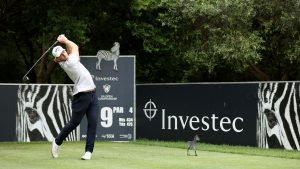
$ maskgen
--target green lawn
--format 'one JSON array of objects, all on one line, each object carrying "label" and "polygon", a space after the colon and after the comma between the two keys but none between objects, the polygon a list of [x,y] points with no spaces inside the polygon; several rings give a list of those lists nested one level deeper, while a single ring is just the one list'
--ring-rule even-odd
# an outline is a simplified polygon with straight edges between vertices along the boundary
[{"label": "green lawn", "polygon": [[141,169],[145,168],[158,169],[166,168],[167,169],[190,169],[194,168],[201,169],[300,169],[300,152],[296,151],[272,150],[265,150],[256,148],[228,146],[218,146],[206,144],[200,144],[197,152],[199,156],[186,156],[185,143],[181,142],[166,142],[144,141],[137,141],[128,143],[108,142],[96,142],[96,145],[92,160],[88,161],[84,161],[80,160],[84,147],[84,142],[64,142],[60,152],[60,157],[57,159],[52,159],[50,152],[51,142],[15,143],[0,143],[0,169],[53,169],[57,168],[64,169],[90,169],[94,168],[101,169]]}]

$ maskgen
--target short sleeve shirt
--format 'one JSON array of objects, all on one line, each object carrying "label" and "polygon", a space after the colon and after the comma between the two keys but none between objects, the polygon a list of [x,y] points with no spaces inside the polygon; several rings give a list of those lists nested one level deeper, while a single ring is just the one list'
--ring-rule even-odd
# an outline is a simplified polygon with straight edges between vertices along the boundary
[{"label": "short sleeve shirt", "polygon": [[62,62],[59,62],[59,64],[64,71],[66,72],[69,77],[74,83],[75,84],[74,86],[73,95],[74,95],[80,92],[90,90],[97,88],[96,87],[93,80],[91,75],[89,71],[84,67],[80,61],[80,57],[73,54],[70,54],[67,60]]}]

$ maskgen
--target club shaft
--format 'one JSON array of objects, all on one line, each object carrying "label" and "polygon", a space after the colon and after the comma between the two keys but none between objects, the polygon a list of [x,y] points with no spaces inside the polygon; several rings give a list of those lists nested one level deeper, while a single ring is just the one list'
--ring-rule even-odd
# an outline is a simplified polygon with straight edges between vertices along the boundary
[{"label": "club shaft", "polygon": [[58,43],[58,41],[57,41],[53,43],[43,54],[34,64],[29,70],[23,77],[22,79],[24,79],[36,65],[49,51],[52,47]]}]

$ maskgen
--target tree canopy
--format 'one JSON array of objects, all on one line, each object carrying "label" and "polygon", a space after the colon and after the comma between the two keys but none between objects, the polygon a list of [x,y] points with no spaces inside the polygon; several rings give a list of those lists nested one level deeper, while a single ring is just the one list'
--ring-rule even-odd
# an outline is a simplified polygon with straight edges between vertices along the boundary
[{"label": "tree canopy", "polygon": [[168,0],[138,0],[135,4],[135,14],[138,19],[131,22],[134,35],[140,37],[143,41],[144,49],[150,53],[160,53],[163,51],[172,56],[172,61],[177,60],[185,63],[183,69],[176,69],[183,72],[181,81],[216,81],[224,79],[225,81],[246,80],[296,80],[299,75],[298,60],[299,52],[298,48],[299,40],[299,8],[300,2],[296,0],[287,2],[283,1],[277,1],[247,0],[243,1],[231,0],[180,0],[176,1]]},{"label": "tree canopy", "polygon": [[[20,1],[14,0],[2,0],[0,5],[0,39],[1,43],[0,50],[0,82],[21,82],[21,78],[24,74],[50,45],[54,42],[57,35],[63,33],[79,45],[81,55],[95,55],[99,49],[109,49],[116,40],[121,43],[121,55],[136,55],[136,75],[138,83],[173,82],[231,81],[289,80],[295,80],[299,79],[300,29],[300,0],[281,1],[277,0],[175,0],[132,0],[128,1],[118,0],[107,1],[103,0],[86,1],[80,0],[41,1],[27,0]],[[55,64],[50,57],[45,57],[29,76],[33,83],[69,83],[68,79]]]}]

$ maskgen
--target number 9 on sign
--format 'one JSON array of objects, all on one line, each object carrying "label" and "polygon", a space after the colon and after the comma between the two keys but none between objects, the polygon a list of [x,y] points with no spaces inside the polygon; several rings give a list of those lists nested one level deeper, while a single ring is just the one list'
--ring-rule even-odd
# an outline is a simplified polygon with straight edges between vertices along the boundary
[{"label": "number 9 on sign", "polygon": [[101,126],[105,128],[108,128],[112,126],[113,120],[113,112],[111,108],[109,107],[103,107],[101,110],[100,114],[101,120]]}]

